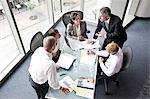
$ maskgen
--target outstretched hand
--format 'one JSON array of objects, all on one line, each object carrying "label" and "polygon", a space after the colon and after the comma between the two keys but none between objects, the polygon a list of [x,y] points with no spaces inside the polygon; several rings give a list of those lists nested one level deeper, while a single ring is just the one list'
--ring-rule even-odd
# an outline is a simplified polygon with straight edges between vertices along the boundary
[{"label": "outstretched hand", "polygon": [[68,94],[70,92],[68,88],[63,87],[61,88],[62,92],[65,92],[63,93]]}]

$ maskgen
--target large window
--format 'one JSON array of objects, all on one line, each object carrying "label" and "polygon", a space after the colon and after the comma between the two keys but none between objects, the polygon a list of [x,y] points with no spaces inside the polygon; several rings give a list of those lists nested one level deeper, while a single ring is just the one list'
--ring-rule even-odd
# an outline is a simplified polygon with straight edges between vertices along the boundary
[{"label": "large window", "polygon": [[52,24],[52,22],[49,18],[48,15],[47,4],[46,0],[34,0],[26,1],[18,0],[21,1],[16,3],[14,9],[12,6],[12,11],[14,15],[17,25],[18,28],[25,47],[26,52],[29,51],[29,45],[32,37],[35,33],[39,31],[43,32],[42,30],[47,28],[45,27],[49,27],[49,24]]},{"label": "large window", "polygon": [[14,63],[15,64],[21,59],[23,55],[21,54],[23,54],[19,47],[20,46],[19,43],[15,42],[18,40],[16,38],[15,40],[15,35],[13,34],[12,29],[10,26],[9,22],[11,21],[7,19],[8,15],[7,17],[5,13],[2,5],[0,1],[0,5],[2,12],[0,16],[1,17],[0,24],[0,82],[6,74],[14,67]]},{"label": "large window", "polygon": [[80,10],[80,0],[62,0],[62,8],[64,12],[68,11],[69,10]]},{"label": "large window", "polygon": [[92,21],[96,21],[97,22],[99,15],[98,17],[99,11],[100,9],[105,6],[110,7],[111,3],[112,0],[84,0],[84,17],[88,20]]},{"label": "large window", "polygon": [[97,5],[96,7],[97,3],[96,0],[85,0],[84,3],[84,16],[86,19],[95,21],[96,20],[97,22]]}]

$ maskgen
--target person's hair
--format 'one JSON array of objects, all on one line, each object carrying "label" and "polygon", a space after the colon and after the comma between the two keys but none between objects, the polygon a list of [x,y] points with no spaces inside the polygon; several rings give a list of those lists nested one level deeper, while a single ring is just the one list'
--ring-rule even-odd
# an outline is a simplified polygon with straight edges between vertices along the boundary
[{"label": "person's hair", "polygon": [[50,29],[47,34],[47,36],[51,36],[55,37],[56,35],[56,33],[60,32],[56,29]]},{"label": "person's hair", "polygon": [[43,46],[47,51],[53,47],[56,42],[56,38],[52,36],[48,36],[44,38],[43,42]]},{"label": "person's hair", "polygon": [[118,44],[116,42],[112,41],[111,43],[116,43],[110,46],[112,47],[108,50],[110,50],[112,54],[116,54],[118,52],[119,48]]},{"label": "person's hair", "polygon": [[81,16],[76,12],[72,12],[70,16],[70,23],[73,24],[74,24],[73,20],[75,20],[75,19],[78,15]]},{"label": "person's hair", "polygon": [[110,17],[111,11],[109,7],[104,7],[100,9],[100,13],[103,15],[109,15]]}]

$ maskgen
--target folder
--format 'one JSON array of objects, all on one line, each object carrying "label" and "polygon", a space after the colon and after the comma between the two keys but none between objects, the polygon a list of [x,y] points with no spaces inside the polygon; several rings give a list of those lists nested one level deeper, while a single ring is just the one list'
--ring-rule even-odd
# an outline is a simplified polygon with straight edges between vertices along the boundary
[{"label": "folder", "polygon": [[68,70],[74,61],[75,61],[76,57],[70,54],[66,53],[61,53],[61,54],[56,64],[61,67]]}]

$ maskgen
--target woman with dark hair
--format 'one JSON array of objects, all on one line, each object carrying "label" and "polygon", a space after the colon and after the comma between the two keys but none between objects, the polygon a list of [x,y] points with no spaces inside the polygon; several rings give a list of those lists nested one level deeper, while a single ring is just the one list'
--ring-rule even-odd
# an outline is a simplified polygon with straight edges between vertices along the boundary
[{"label": "woman with dark hair", "polygon": [[81,21],[81,18],[79,14],[75,12],[73,12],[72,14],[71,12],[70,18],[70,22],[67,26],[67,37],[71,37],[70,38],[82,41],[86,40],[88,38],[86,34],[87,30],[86,22],[85,21]]},{"label": "woman with dark hair", "polygon": [[52,51],[52,57],[53,55],[52,60],[55,62],[57,62],[59,58],[61,52],[59,48],[60,46],[60,36],[61,38],[60,32],[56,29],[50,29],[47,34],[47,36],[52,36],[56,38],[57,42],[55,49]]}]

